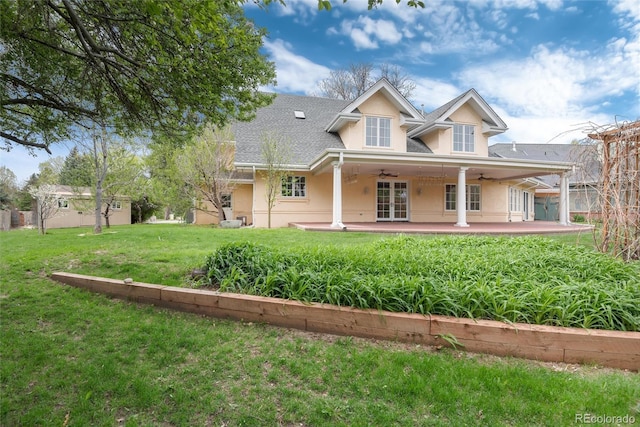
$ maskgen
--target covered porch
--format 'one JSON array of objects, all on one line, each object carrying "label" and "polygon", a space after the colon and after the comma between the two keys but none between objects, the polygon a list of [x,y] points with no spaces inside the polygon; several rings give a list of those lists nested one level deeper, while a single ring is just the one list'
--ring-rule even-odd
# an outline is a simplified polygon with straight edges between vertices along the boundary
[{"label": "covered porch", "polygon": [[[454,155],[443,156],[423,153],[366,153],[348,150],[327,150],[310,168],[314,175],[333,174],[332,209],[332,227],[342,229],[350,222],[357,228],[368,220],[353,222],[355,197],[352,187],[346,195],[344,185],[357,184],[360,177],[376,178],[376,218],[376,222],[409,222],[413,224],[432,224],[449,223],[455,213],[454,226],[465,229],[482,217],[482,222],[502,224],[501,220],[519,222],[517,214],[512,219],[512,213],[521,212],[523,221],[533,220],[528,214],[533,204],[529,199],[529,192],[543,183],[532,178],[547,175],[560,175],[560,227],[570,226],[568,203],[568,175],[574,168],[573,163],[512,160],[508,159]],[[471,199],[466,194],[468,184],[475,184],[475,205],[470,205]],[[429,188],[440,187],[445,199],[439,200],[440,195],[432,191],[425,197]],[[517,192],[512,198],[511,189],[519,190],[526,185],[526,192]],[[371,189],[365,184],[362,189],[363,194],[368,194]],[[370,201],[361,200],[358,209]],[[389,225],[391,230],[402,225]],[[523,193],[526,200],[521,203]],[[428,196],[428,202],[423,201]]]},{"label": "covered porch", "polygon": [[593,225],[573,224],[564,225],[556,222],[540,221],[522,221],[518,222],[496,223],[470,223],[468,227],[460,227],[450,223],[426,223],[404,222],[388,222],[344,223],[344,228],[337,228],[330,223],[291,222],[290,227],[311,231],[332,231],[355,232],[386,233],[419,234],[465,234],[488,235],[532,235],[582,233],[590,233],[593,229]]}]

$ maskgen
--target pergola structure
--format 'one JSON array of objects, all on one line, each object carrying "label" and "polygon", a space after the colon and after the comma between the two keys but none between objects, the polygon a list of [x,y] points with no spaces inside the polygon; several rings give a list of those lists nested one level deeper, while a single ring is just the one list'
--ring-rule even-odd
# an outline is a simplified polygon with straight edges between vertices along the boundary
[{"label": "pergola structure", "polygon": [[603,225],[601,249],[607,252],[612,251],[626,259],[640,259],[640,120],[588,135],[593,140],[601,142],[602,168],[600,187]]}]

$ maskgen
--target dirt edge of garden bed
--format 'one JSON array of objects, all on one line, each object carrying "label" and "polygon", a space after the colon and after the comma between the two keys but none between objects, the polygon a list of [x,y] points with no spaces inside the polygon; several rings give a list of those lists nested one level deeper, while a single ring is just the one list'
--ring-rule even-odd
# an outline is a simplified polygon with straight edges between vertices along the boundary
[{"label": "dirt edge of garden bed", "polygon": [[274,298],[168,286],[105,278],[61,272],[51,274],[53,280],[72,286],[109,295],[113,297],[219,318],[257,322],[314,332],[415,343],[423,345],[455,347],[459,350],[503,356],[510,356],[547,362],[591,364],[634,371],[640,370],[640,332],[628,332],[546,326],[460,318],[358,309],[325,304],[307,303]]}]

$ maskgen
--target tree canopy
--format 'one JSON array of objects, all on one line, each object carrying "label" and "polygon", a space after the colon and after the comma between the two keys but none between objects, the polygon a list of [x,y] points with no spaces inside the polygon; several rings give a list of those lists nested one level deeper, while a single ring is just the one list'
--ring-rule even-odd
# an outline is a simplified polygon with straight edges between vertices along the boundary
[{"label": "tree canopy", "polygon": [[72,149],[66,157],[59,175],[59,184],[75,187],[89,187],[93,184],[94,174],[91,157],[83,153],[80,153],[76,146],[72,148]]},{"label": "tree canopy", "polygon": [[260,87],[272,83],[275,76],[274,66],[260,51],[264,31],[245,18],[240,0],[52,0],[44,1],[22,0],[0,0],[0,135],[9,150],[15,144],[48,150],[50,144],[69,138],[76,128],[96,122],[120,133],[143,130],[188,133],[206,122],[222,126],[230,119],[248,120],[257,108],[269,102],[269,96],[258,92]]}]

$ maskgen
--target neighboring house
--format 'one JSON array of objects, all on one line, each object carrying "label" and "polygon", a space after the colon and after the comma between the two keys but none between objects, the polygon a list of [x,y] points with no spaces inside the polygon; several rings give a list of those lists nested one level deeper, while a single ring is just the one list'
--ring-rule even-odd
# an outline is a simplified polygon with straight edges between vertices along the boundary
[{"label": "neighboring house", "polygon": [[[281,228],[293,222],[329,223],[340,229],[345,222],[407,221],[414,222],[449,222],[464,228],[477,222],[529,221],[534,219],[534,191],[545,184],[532,178],[559,174],[563,177],[560,192],[564,201],[568,200],[567,174],[572,171],[573,163],[567,162],[498,158],[489,154],[489,138],[507,131],[507,125],[473,88],[430,113],[422,114],[385,79],[381,79],[355,101],[278,94],[271,105],[258,110],[254,121],[233,124],[236,146],[235,165],[238,172],[248,174],[235,188],[229,199],[229,209],[233,218],[242,216],[258,227],[267,227],[267,204],[265,196],[264,163],[261,153],[261,145],[266,131],[288,143],[292,157],[288,166],[289,176],[283,183],[281,194],[272,211],[272,226]],[[570,218],[564,202],[560,223],[567,224]],[[196,215],[196,223],[204,223],[202,219],[210,216]]]},{"label": "neighboring house", "polygon": [[[598,145],[594,143],[584,144],[547,144],[517,143],[497,143],[489,147],[489,155],[495,157],[509,159],[570,162],[576,164],[575,170],[568,175],[569,195],[569,212],[572,219],[576,214],[588,219],[598,216],[600,211],[598,200],[598,186],[602,165]],[[557,174],[535,177],[542,184],[535,188],[535,219],[540,220],[558,220],[559,214],[561,176]]]},{"label": "neighboring house", "polygon": [[[47,229],[72,227],[89,226],[95,225],[95,199],[90,188],[75,188],[68,186],[57,185],[55,193],[57,197],[57,209],[55,215],[45,221]],[[131,202],[128,196],[117,197],[110,209],[111,214],[109,218],[110,225],[120,225],[131,224]],[[106,220],[102,215],[102,224],[106,226]],[[105,206],[104,204],[101,212],[104,212]]]}]

